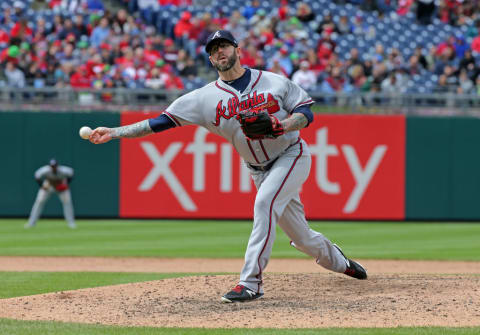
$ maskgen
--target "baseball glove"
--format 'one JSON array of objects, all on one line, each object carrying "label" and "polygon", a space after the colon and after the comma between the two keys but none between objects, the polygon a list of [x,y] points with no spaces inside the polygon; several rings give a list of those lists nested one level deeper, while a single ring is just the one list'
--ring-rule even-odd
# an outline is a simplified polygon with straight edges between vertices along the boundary
[{"label": "baseball glove", "polygon": [[60,183],[56,185],[55,188],[57,192],[62,192],[68,189],[68,184],[64,183]]},{"label": "baseball glove", "polygon": [[68,184],[66,180],[52,180],[50,182],[57,192],[62,192],[68,189]]},{"label": "baseball glove", "polygon": [[267,138],[276,138],[284,134],[284,130],[283,126],[279,120],[274,116],[269,114],[266,110],[260,111],[255,111],[251,110],[243,113],[238,113],[237,118],[241,125],[242,130],[247,138],[253,139],[255,140]]}]

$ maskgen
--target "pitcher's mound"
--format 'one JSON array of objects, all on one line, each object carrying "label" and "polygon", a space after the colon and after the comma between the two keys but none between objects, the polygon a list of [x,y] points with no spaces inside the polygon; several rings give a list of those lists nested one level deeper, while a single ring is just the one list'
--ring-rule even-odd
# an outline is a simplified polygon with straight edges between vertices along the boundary
[{"label": "pitcher's mound", "polygon": [[235,275],[187,277],[46,294],[0,300],[0,317],[30,320],[48,320],[125,326],[235,328],[305,328],[328,327],[385,327],[408,326],[480,326],[480,276],[468,275],[372,275],[367,281],[361,281],[337,274],[267,274],[264,279],[265,294],[263,298],[251,302],[229,304],[221,303],[220,297],[234,286],[239,278]]}]

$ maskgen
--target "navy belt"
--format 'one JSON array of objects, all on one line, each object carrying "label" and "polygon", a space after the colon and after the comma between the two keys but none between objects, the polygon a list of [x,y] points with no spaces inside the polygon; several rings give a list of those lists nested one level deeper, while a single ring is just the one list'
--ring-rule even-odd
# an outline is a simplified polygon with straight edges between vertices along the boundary
[{"label": "navy belt", "polygon": [[263,166],[256,166],[249,164],[249,167],[257,171],[261,171],[265,172],[270,170],[274,164],[278,159],[278,157],[274,159],[274,160],[267,164]]}]

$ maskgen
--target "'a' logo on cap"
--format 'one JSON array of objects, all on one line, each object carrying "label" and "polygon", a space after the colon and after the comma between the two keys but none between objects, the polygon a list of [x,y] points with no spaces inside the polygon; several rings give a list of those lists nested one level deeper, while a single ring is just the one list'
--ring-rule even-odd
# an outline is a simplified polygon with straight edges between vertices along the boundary
[{"label": "'a' logo on cap", "polygon": [[221,35],[220,31],[218,31],[213,35],[212,39],[214,39],[220,37],[221,37]]}]

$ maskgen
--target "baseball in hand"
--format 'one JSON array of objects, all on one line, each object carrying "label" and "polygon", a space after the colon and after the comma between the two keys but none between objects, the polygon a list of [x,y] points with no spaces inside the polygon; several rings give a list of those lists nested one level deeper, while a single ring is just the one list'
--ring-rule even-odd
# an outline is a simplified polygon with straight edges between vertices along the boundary
[{"label": "baseball in hand", "polygon": [[80,127],[79,134],[82,139],[88,139],[92,132],[92,130],[91,128],[87,126]]}]

